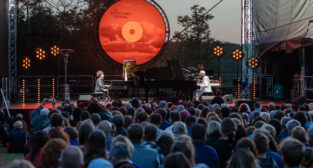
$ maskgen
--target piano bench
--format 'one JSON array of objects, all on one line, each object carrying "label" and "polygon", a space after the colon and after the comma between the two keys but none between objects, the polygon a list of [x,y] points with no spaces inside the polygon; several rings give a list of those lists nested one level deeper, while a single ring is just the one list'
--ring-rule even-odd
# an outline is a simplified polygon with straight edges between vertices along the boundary
[{"label": "piano bench", "polygon": [[204,93],[200,96],[200,100],[204,101],[208,101],[209,105],[210,104],[214,97],[213,93]]}]

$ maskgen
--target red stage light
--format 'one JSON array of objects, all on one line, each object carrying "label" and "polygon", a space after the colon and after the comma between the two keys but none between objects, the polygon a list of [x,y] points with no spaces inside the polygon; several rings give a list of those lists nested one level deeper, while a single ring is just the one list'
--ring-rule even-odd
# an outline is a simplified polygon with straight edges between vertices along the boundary
[{"label": "red stage light", "polygon": [[165,43],[166,35],[166,27],[164,19],[158,9],[150,3],[144,0],[120,0],[109,7],[103,15],[99,25],[99,37],[102,47],[109,57],[123,65],[124,60],[136,60],[136,64],[138,65],[146,63],[153,59],[160,51]]}]

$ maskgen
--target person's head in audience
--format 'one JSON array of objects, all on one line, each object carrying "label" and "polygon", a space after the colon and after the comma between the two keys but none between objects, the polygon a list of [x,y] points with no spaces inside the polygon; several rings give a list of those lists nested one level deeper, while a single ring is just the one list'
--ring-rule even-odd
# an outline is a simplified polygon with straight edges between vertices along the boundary
[{"label": "person's head in audience", "polygon": [[164,165],[165,168],[191,168],[191,164],[183,153],[179,152],[175,152],[177,153],[172,153],[170,154],[165,158]]},{"label": "person's head in audience", "polygon": [[263,133],[259,132],[257,133],[253,136],[253,140],[255,143],[259,156],[259,158],[265,158],[266,156],[266,152],[268,151],[269,147],[269,141],[268,137]]},{"label": "person's head in audience", "polygon": [[241,139],[237,142],[236,149],[242,149],[251,151],[254,155],[255,158],[258,158],[258,152],[254,141],[249,138],[246,137]]},{"label": "person's head in audience", "polygon": [[111,160],[115,167],[122,163],[123,162],[128,162],[131,158],[131,153],[129,147],[123,142],[118,142],[113,145],[112,146],[110,152]]},{"label": "person's head in audience", "polygon": [[221,124],[218,122],[214,120],[210,121],[209,122],[207,128],[207,133],[206,131],[207,137],[220,137],[221,135]]},{"label": "person's head in audience", "polygon": [[112,123],[118,128],[122,128],[124,125],[124,119],[122,115],[118,114],[114,115],[114,117],[112,119]]},{"label": "person's head in audience", "polygon": [[67,147],[68,145],[63,139],[57,138],[52,138],[54,139],[50,139],[44,146],[42,150],[40,160],[41,158],[42,167],[48,167],[46,168],[53,167],[58,167],[59,165],[59,158],[61,153],[63,149]]},{"label": "person's head in audience", "polygon": [[304,128],[300,126],[297,126],[292,129],[292,134],[291,136],[296,139],[303,143],[306,143],[304,144],[308,143],[308,139],[307,134]]},{"label": "person's head in audience", "polygon": [[237,127],[236,123],[231,119],[230,118],[227,118],[223,119],[223,120],[221,124],[222,134],[224,139],[227,140],[234,141],[235,139]]},{"label": "person's head in audience", "polygon": [[175,111],[171,111],[170,114],[170,119],[172,123],[173,123],[177,122],[181,120],[180,113],[178,111],[174,110]]},{"label": "person's head in audience", "polygon": [[184,122],[178,121],[180,122],[176,122],[173,124],[172,131],[174,135],[180,135],[187,134],[187,130],[186,125]]},{"label": "person's head in audience", "polygon": [[206,131],[206,127],[202,124],[194,124],[191,129],[191,136],[193,140],[193,141],[197,141],[204,142],[205,138]]},{"label": "person's head in audience", "polygon": [[195,164],[194,159],[195,155],[193,145],[191,144],[185,143],[187,142],[177,141],[179,142],[174,142],[171,147],[171,153],[180,152],[182,152],[186,157],[189,161],[191,165],[194,165]]},{"label": "person's head in audience", "polygon": [[8,167],[6,168],[35,168],[29,161],[22,159],[18,159],[13,161],[8,165]]},{"label": "person's head in audience", "polygon": [[286,125],[287,131],[288,131],[288,135],[291,135],[292,133],[293,128],[298,127],[296,126],[301,126],[301,123],[298,121],[293,119],[289,121],[288,121]]},{"label": "person's head in audience", "polygon": [[283,140],[280,145],[280,152],[282,155],[285,166],[292,167],[296,167],[300,166],[301,163],[304,158],[305,154],[305,145],[303,144],[299,141],[293,138],[288,138],[284,140]]},{"label": "person's head in audience", "polygon": [[138,123],[142,123],[148,121],[149,117],[147,113],[145,112],[139,112],[141,113],[137,113],[135,117],[135,121]]},{"label": "person's head in audience", "polygon": [[90,118],[95,126],[97,126],[101,121],[101,116],[97,113],[93,113]]},{"label": "person's head in audience", "polygon": [[128,135],[129,139],[133,142],[132,143],[136,144],[140,144],[142,141],[144,133],[144,131],[142,126],[138,124],[133,124],[129,126],[128,131]]},{"label": "person's head in audience", "polygon": [[113,133],[114,132],[112,123],[106,120],[104,120],[99,123],[97,128],[100,130],[108,137],[114,136]]},{"label": "person's head in audience", "polygon": [[127,145],[127,146],[129,149],[131,157],[134,151],[134,147],[132,143],[127,137],[122,135],[119,135],[115,137],[112,141],[112,142],[111,146],[113,146],[117,143],[121,142]]},{"label": "person's head in audience", "polygon": [[251,151],[243,149],[242,150],[241,148],[236,150],[232,153],[231,157],[228,162],[227,167],[228,168],[256,168],[256,159]]},{"label": "person's head in audience", "polygon": [[90,113],[87,111],[83,111],[80,116],[80,120],[83,121],[89,119],[90,119]]},{"label": "person's head in audience", "polygon": [[67,146],[62,152],[59,159],[61,168],[81,168],[83,166],[84,160],[82,151],[77,147],[75,146]]},{"label": "person's head in audience", "polygon": [[14,129],[18,130],[22,130],[23,128],[23,123],[20,121],[15,121],[13,125]]},{"label": "person's head in audience", "polygon": [[158,127],[162,124],[162,117],[159,113],[155,113],[150,116],[150,120],[151,124],[153,124]]},{"label": "person's head in audience", "polygon": [[65,129],[64,127],[64,132],[68,134],[71,140],[78,140],[78,131],[73,127],[66,127]]},{"label": "person's head in audience", "polygon": [[91,120],[86,120],[85,122],[84,120],[79,128],[79,144],[81,145],[85,145],[87,143],[89,134],[95,130],[93,129],[95,129],[93,124]]},{"label": "person's head in audience", "polygon": [[160,136],[157,139],[157,144],[161,149],[165,157],[166,156],[170,153],[170,151],[171,146],[174,142],[174,138],[172,134],[168,132],[162,132]]},{"label": "person's head in audience", "polygon": [[104,133],[101,131],[98,130],[94,131],[89,135],[87,143],[85,150],[84,161],[85,159],[85,166],[88,166],[90,162],[94,159],[98,158],[102,158],[107,159],[106,146],[106,139]]},{"label": "person's head in audience", "polygon": [[58,138],[62,139],[68,144],[70,144],[70,138],[68,134],[61,128],[57,127],[53,128],[49,131],[49,135],[48,133],[50,139],[54,138]]},{"label": "person's head in audience", "polygon": [[63,127],[64,125],[63,119],[62,115],[58,113],[55,113],[51,116],[50,121],[51,128],[56,127]]},{"label": "person's head in audience", "polygon": [[152,124],[147,124],[149,125],[145,125],[144,128],[144,137],[145,141],[152,142],[150,141],[154,142],[156,141],[157,135],[157,128],[156,126]]}]

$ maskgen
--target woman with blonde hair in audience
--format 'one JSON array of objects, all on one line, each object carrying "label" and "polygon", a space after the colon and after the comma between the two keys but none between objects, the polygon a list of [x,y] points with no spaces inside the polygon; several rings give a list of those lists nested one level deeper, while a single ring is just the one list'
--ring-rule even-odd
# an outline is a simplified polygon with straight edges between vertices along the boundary
[{"label": "woman with blonde hair in audience", "polygon": [[296,126],[296,127],[292,129],[292,137],[298,140],[304,144],[305,146],[309,146],[308,141],[308,137],[306,132],[304,128],[300,126]]}]

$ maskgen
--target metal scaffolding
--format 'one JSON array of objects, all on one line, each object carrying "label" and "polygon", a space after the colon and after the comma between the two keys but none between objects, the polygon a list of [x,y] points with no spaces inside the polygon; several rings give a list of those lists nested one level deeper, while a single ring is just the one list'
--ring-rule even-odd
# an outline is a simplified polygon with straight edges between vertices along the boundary
[{"label": "metal scaffolding", "polygon": [[17,1],[15,0],[8,0],[8,10],[9,13],[8,18],[9,25],[8,49],[8,57],[9,77],[9,99],[11,99],[16,92],[17,94],[17,51],[16,47],[17,39]]},{"label": "metal scaffolding", "polygon": [[247,68],[246,61],[251,57],[253,57],[254,53],[254,46],[253,41],[254,43],[253,32],[253,11],[252,13],[253,5],[253,0],[242,0],[242,27],[241,34],[242,40],[241,38],[242,45],[242,49],[245,55],[242,61],[242,72],[244,80],[246,77],[248,83],[252,83],[252,79],[251,77],[252,71]]}]

